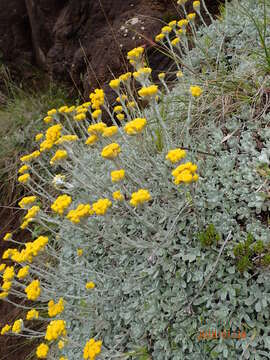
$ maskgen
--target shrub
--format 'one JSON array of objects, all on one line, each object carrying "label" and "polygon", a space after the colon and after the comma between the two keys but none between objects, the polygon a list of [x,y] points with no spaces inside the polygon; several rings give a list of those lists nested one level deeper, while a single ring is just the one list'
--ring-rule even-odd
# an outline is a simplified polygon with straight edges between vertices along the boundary
[{"label": "shrub", "polygon": [[[115,91],[119,106],[111,108],[102,89],[96,89],[90,96],[90,102],[77,106],[67,106],[50,110],[44,120],[51,125],[39,138],[39,150],[22,158],[25,168],[20,172],[32,175],[19,178],[41,199],[43,205],[27,200],[22,203],[28,210],[22,226],[29,227],[34,221],[50,234],[40,236],[20,251],[9,250],[3,256],[14,260],[16,272],[22,264],[30,267],[24,284],[14,279],[10,291],[2,291],[2,298],[14,293],[24,298],[39,300],[36,310],[46,310],[47,302],[54,320],[42,315],[41,319],[49,324],[46,331],[34,332],[35,336],[46,337],[38,349],[39,357],[60,357],[94,359],[97,355],[103,358],[166,359],[235,358],[266,359],[270,350],[269,334],[269,223],[265,215],[269,211],[268,176],[261,168],[269,165],[269,116],[265,107],[260,107],[265,78],[261,68],[257,69],[253,49],[259,46],[249,18],[238,12],[238,3],[227,4],[225,19],[197,29],[193,16],[177,25],[173,22],[163,28],[158,40],[178,66],[175,87],[169,90],[164,75],[159,76],[161,83],[159,87],[151,82],[151,69],[144,66],[143,47],[128,52],[128,59],[135,69],[133,76],[140,85],[139,95],[149,106],[141,108],[131,85],[131,72],[109,82]],[[243,1],[252,13],[263,14],[264,8],[248,1]],[[5,282],[14,278],[14,268],[8,268],[3,275]],[[102,122],[103,112],[108,112],[113,125],[109,126]],[[27,321],[21,329],[24,336],[33,336]],[[194,48],[189,50],[188,36],[193,36]],[[253,256],[266,256],[258,265]],[[180,30],[181,45],[173,39]],[[229,331],[240,336],[229,336]],[[217,336],[208,335],[213,330]]]}]

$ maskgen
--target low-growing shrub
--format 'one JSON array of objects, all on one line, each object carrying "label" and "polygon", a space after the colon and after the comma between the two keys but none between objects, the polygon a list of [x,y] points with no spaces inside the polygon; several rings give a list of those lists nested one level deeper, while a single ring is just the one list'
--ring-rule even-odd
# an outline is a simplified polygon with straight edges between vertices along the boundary
[{"label": "low-growing shrub", "polygon": [[[46,332],[31,330],[31,322],[21,320],[2,329],[2,334],[10,333],[43,338],[36,352],[38,358],[61,359],[129,358],[138,359],[268,359],[270,350],[269,323],[270,282],[268,253],[269,245],[269,175],[263,168],[269,165],[270,132],[267,105],[262,105],[266,74],[256,67],[254,48],[259,52],[257,34],[249,18],[238,11],[238,1],[227,5],[223,21],[213,21],[209,27],[196,28],[195,15],[200,16],[200,2],[193,3],[196,13],[187,14],[187,19],[170,22],[155,39],[177,64],[175,87],[170,90],[166,83],[166,74],[159,74],[160,87],[151,82],[151,69],[145,66],[143,47],[136,48],[128,53],[128,59],[135,70],[110,81],[109,85],[115,90],[118,105],[112,109],[102,89],[96,89],[90,96],[90,101],[79,106],[66,106],[48,111],[44,121],[50,125],[46,132],[37,135],[38,150],[21,158],[20,180],[34,193],[19,205],[27,210],[21,227],[32,229],[31,223],[36,223],[51,235],[40,236],[20,250],[9,249],[4,255],[4,260],[9,258],[15,262],[14,268],[2,264],[3,280],[1,297],[7,300],[10,293],[37,303],[29,307],[28,319],[40,319],[49,323]],[[262,16],[268,8],[243,0],[250,12]],[[131,77],[142,86],[134,95]],[[106,125],[101,119],[106,111],[113,125]],[[149,105],[143,109],[136,100],[137,95]],[[12,241],[12,234],[6,234],[5,240]],[[190,36],[195,47],[190,51]],[[214,331],[215,336],[200,336]],[[233,338],[229,333],[240,335]]]}]

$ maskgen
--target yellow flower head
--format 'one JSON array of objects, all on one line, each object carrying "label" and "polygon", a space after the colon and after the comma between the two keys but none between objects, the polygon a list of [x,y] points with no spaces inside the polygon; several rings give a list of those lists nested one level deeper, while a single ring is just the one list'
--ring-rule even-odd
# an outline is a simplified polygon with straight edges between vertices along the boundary
[{"label": "yellow flower head", "polygon": [[53,117],[49,116],[45,116],[47,117],[44,117],[43,121],[47,124],[51,123],[53,121]]},{"label": "yellow flower head", "polygon": [[96,356],[101,352],[102,342],[103,341],[95,341],[94,337],[93,339],[92,337],[86,344],[84,348],[83,359],[86,360],[95,360]]},{"label": "yellow flower head", "polygon": [[77,121],[82,121],[86,119],[86,114],[84,113],[78,113],[80,114],[76,114],[74,117],[74,120]]},{"label": "yellow flower head", "polygon": [[68,154],[67,156],[67,151],[65,150],[60,150],[60,149],[56,151],[55,155],[51,158],[50,163],[51,165],[55,165],[53,164],[67,158]]},{"label": "yellow flower head", "polygon": [[89,136],[85,142],[86,145],[91,145],[97,142],[98,140],[98,136],[94,134],[90,136],[90,138]]},{"label": "yellow flower head", "polygon": [[46,359],[47,357],[48,352],[49,350],[49,346],[47,344],[43,343],[42,343],[37,347],[36,354],[37,358],[42,359]]},{"label": "yellow flower head", "polygon": [[25,172],[29,169],[29,166],[28,165],[24,165],[20,167],[18,171],[19,174],[23,174]]},{"label": "yellow flower head", "polygon": [[93,215],[93,210],[90,205],[91,204],[79,204],[76,209],[72,210],[69,211],[66,217],[72,222],[76,224],[80,222],[82,220],[80,219],[86,218],[92,215]]},{"label": "yellow flower head", "polygon": [[18,204],[21,208],[26,208],[27,206],[27,205],[31,204],[36,201],[36,196],[30,196],[26,197],[23,197]]},{"label": "yellow flower head", "polygon": [[119,121],[123,121],[125,118],[125,116],[122,112],[121,114],[117,114],[116,117]]},{"label": "yellow flower head", "polygon": [[43,137],[44,135],[42,133],[38,133],[35,137],[36,142],[37,141],[40,141]]},{"label": "yellow flower head", "polygon": [[200,1],[193,1],[193,7],[195,11],[200,9]]},{"label": "yellow flower head", "polygon": [[120,81],[124,82],[128,82],[131,78],[132,74],[131,72],[128,72],[119,76]]},{"label": "yellow flower head", "polygon": [[105,215],[109,207],[111,207],[112,204],[110,200],[106,198],[104,199],[99,199],[97,202],[93,203],[92,207],[96,215]]},{"label": "yellow flower head", "polygon": [[179,45],[180,39],[178,37],[174,38],[171,42],[171,43],[173,46],[177,46],[178,43]]},{"label": "yellow flower head", "polygon": [[52,109],[48,111],[47,114],[48,116],[52,116],[56,114],[57,112],[57,110],[56,109]]},{"label": "yellow flower head", "polygon": [[45,339],[49,341],[56,340],[61,336],[65,336],[66,334],[66,327],[65,329],[66,324],[64,320],[52,320],[47,327],[46,336],[45,334]]},{"label": "yellow flower head", "polygon": [[19,279],[23,279],[28,275],[29,271],[29,265],[28,265],[24,267],[23,267],[18,271],[17,278]]},{"label": "yellow flower head", "polygon": [[122,180],[123,178],[124,180],[125,174],[125,170],[123,169],[119,170],[116,170],[111,172],[111,178],[112,182],[118,182]]},{"label": "yellow flower head", "polygon": [[12,332],[18,334],[21,332],[23,324],[23,320],[21,319],[17,320],[16,320],[13,325],[12,328]]},{"label": "yellow flower head", "polygon": [[141,132],[142,132],[146,125],[147,124],[147,120],[144,118],[137,118],[127,123],[124,128],[125,132],[129,135],[135,135]]},{"label": "yellow flower head", "polygon": [[185,28],[188,24],[188,20],[186,19],[181,19],[183,20],[179,20],[178,23],[177,23],[180,28]]},{"label": "yellow flower head", "polygon": [[148,191],[148,190],[141,189],[136,192],[132,193],[130,203],[132,206],[136,207],[150,200],[151,200],[151,196]]},{"label": "yellow flower head", "polygon": [[128,52],[127,57],[127,59],[131,61],[132,59],[135,63],[136,62],[140,61],[144,52],[144,48],[142,47],[138,47],[136,48],[135,48]]},{"label": "yellow flower head", "polygon": [[186,155],[186,151],[179,148],[171,150],[170,150],[166,156],[166,159],[170,161],[171,163],[175,163],[184,158],[185,158]]},{"label": "yellow flower head", "polygon": [[111,126],[106,128],[105,128],[102,135],[104,137],[110,137],[114,135],[118,132],[118,127],[116,126]]},{"label": "yellow flower head", "polygon": [[30,179],[30,175],[31,174],[27,173],[25,174],[24,174],[18,177],[18,181],[21,183],[26,184]]},{"label": "yellow flower head", "polygon": [[41,291],[40,287],[40,283],[39,280],[33,280],[25,289],[25,293],[27,294],[27,298],[30,300],[35,301],[40,295]]},{"label": "yellow flower head", "polygon": [[161,29],[161,33],[167,35],[172,31],[172,27],[168,26],[165,26]]},{"label": "yellow flower head", "polygon": [[117,113],[121,113],[123,111],[123,107],[120,105],[114,107],[114,112]]},{"label": "yellow flower head", "polygon": [[104,91],[101,89],[94,89],[96,90],[92,93],[91,93],[89,97],[90,97],[92,108],[96,110],[100,109],[100,108],[104,103]]},{"label": "yellow flower head", "polygon": [[7,232],[3,238],[4,241],[7,241],[11,239],[12,235],[12,233],[8,232],[8,234]]},{"label": "yellow flower head", "polygon": [[95,283],[91,281],[92,282],[87,282],[85,286],[85,287],[87,290],[95,288]]},{"label": "yellow flower head", "polygon": [[148,98],[146,97],[150,98],[156,96],[156,95],[158,91],[158,86],[156,85],[152,85],[150,86],[141,88],[138,92],[139,96],[143,98]]},{"label": "yellow flower head", "polygon": [[202,94],[203,90],[198,86],[190,86],[190,92],[193,97],[198,97]]},{"label": "yellow flower head", "polygon": [[122,201],[124,200],[124,196],[122,195],[120,191],[115,191],[113,194],[113,199],[117,201]]},{"label": "yellow flower head", "polygon": [[48,303],[48,313],[49,317],[54,317],[63,312],[64,310],[64,300],[61,296],[58,303],[54,303],[53,299],[52,301],[51,299]]},{"label": "yellow flower head", "polygon": [[121,151],[121,150],[120,146],[116,143],[112,143],[104,147],[101,153],[101,156],[107,159],[112,159],[116,158]]},{"label": "yellow flower head", "polygon": [[165,34],[161,33],[159,34],[155,37],[155,41],[158,42],[163,42],[161,41],[165,38]]},{"label": "yellow flower head", "polygon": [[39,317],[39,312],[37,310],[33,309],[31,310],[29,310],[26,315],[26,319],[30,321],[31,320],[40,318]]},{"label": "yellow flower head", "polygon": [[92,114],[93,119],[97,120],[98,119],[102,116],[102,111],[99,109],[95,110],[94,112],[92,112],[91,116]]},{"label": "yellow flower head", "polygon": [[196,13],[191,13],[187,15],[187,19],[190,21],[193,21],[195,19],[196,15]]},{"label": "yellow flower head", "polygon": [[80,258],[83,254],[83,249],[77,249],[77,254]]},{"label": "yellow flower head", "polygon": [[10,325],[6,324],[1,330],[1,335],[5,335],[6,333],[10,331],[11,327]]},{"label": "yellow flower head", "polygon": [[64,211],[68,208],[72,201],[72,198],[69,196],[65,194],[58,196],[58,197],[51,206],[51,208],[52,210],[60,215],[63,215]]},{"label": "yellow flower head", "polygon": [[90,125],[88,128],[88,133],[92,135],[97,135],[102,134],[104,130],[107,126],[104,122],[98,122],[98,123]]},{"label": "yellow flower head", "polygon": [[120,83],[120,79],[114,79],[110,81],[109,85],[111,88],[115,90],[119,89]]}]

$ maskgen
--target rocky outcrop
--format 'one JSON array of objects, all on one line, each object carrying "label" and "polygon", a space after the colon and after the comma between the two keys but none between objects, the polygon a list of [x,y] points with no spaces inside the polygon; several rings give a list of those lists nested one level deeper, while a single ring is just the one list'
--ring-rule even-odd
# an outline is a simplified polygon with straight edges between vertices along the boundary
[{"label": "rocky outcrop", "polygon": [[[154,67],[160,70],[168,65],[167,60],[163,58],[152,48],[153,42],[151,40],[163,24],[177,14],[174,0],[78,0],[1,0],[0,5],[0,48],[4,62],[11,63],[20,66],[24,61],[34,63],[49,73],[52,78],[71,83],[86,95],[89,93],[90,89],[101,85],[114,74],[127,70],[126,52],[135,46],[142,45],[149,49],[150,61]],[[208,0],[210,7],[217,4],[216,0]]]}]

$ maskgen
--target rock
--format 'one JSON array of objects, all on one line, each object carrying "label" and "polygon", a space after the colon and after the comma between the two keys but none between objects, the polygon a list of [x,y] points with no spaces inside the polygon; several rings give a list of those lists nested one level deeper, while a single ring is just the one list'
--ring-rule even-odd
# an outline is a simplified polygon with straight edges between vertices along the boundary
[{"label": "rock", "polygon": [[[159,71],[163,70],[168,64],[168,60],[161,57],[154,46],[153,39],[168,18],[176,15],[174,1],[160,0],[135,0],[131,2],[126,0],[78,0],[74,1],[62,0],[0,0],[0,49],[3,60],[8,64],[20,64],[24,61],[31,61],[48,72],[52,79],[63,81],[74,85],[82,91],[86,99],[91,89],[101,86],[112,77],[112,73],[117,76],[120,72],[125,72],[128,68],[126,57],[127,51],[136,46],[144,45],[150,58],[150,63]],[[207,0],[209,7],[217,5],[217,0]]]}]

